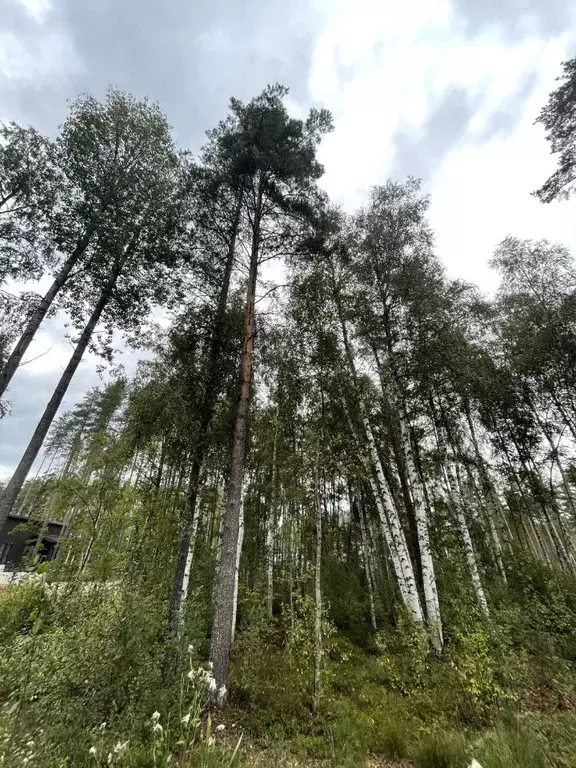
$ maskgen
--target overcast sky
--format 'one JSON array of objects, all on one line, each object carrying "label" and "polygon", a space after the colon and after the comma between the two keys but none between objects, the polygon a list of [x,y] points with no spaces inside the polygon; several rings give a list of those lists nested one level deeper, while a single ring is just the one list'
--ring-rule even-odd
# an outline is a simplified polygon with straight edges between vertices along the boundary
[{"label": "overcast sky", "polygon": [[[336,129],[324,142],[319,156],[327,169],[322,183],[334,201],[351,209],[360,203],[371,185],[410,174],[421,176],[432,197],[430,217],[437,236],[437,249],[450,275],[474,281],[487,291],[496,285],[487,263],[496,244],[509,233],[521,237],[547,237],[576,249],[576,218],[573,202],[543,206],[529,194],[545,180],[554,166],[541,127],[532,124],[560,72],[561,61],[576,54],[576,3],[566,0],[259,0],[0,0],[0,119],[29,124],[52,135],[66,114],[66,101],[84,90],[101,97],[109,84],[158,101],[167,112],[179,143],[194,150],[202,144],[205,131],[224,115],[230,95],[246,100],[275,80],[291,87],[289,108],[296,116],[314,105],[331,109]],[[57,319],[34,342],[29,357],[49,351],[17,373],[11,392],[12,414],[0,423],[0,473],[8,473],[20,456],[71,352],[62,320]],[[63,406],[68,408],[97,380],[94,358],[83,361]]]}]

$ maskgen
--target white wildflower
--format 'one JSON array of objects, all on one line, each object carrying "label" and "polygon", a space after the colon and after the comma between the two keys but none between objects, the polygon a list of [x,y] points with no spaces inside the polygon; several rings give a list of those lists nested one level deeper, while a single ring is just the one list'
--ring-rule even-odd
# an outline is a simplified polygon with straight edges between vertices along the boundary
[{"label": "white wildflower", "polygon": [[215,744],[215,738],[212,736],[210,736],[207,742],[209,747],[213,747]]},{"label": "white wildflower", "polygon": [[223,724],[218,724],[215,729],[216,732],[222,732],[224,731],[226,726],[222,723]]},{"label": "white wildflower", "polygon": [[214,667],[213,663],[214,662],[210,661],[208,663],[209,670],[212,672]]},{"label": "white wildflower", "polygon": [[187,677],[192,681],[194,681],[195,677],[195,672],[194,670],[190,670],[187,674]]},{"label": "white wildflower", "polygon": [[114,753],[120,755],[124,753],[127,749],[129,745],[129,741],[128,740],[122,744],[119,740],[116,744],[114,748]]},{"label": "white wildflower", "polygon": [[153,732],[158,734],[161,736],[163,733],[163,729],[162,725],[158,722],[155,722],[153,726]]},{"label": "white wildflower", "polygon": [[192,655],[194,651],[194,647],[193,644],[189,644],[188,647],[188,652],[191,656]]},{"label": "white wildflower", "polygon": [[107,757],[107,762],[109,765],[112,764],[113,757],[112,753],[109,753]]},{"label": "white wildflower", "polygon": [[156,711],[152,714],[151,719],[153,723],[157,723],[159,720],[161,715],[160,714],[158,711]]},{"label": "white wildflower", "polygon": [[227,693],[227,689],[225,685],[224,684],[218,689],[217,694],[216,702],[218,706],[222,706],[226,698]]},{"label": "white wildflower", "polygon": [[97,755],[97,750],[95,746],[92,746],[89,750],[89,754],[95,756]]},{"label": "white wildflower", "polygon": [[105,729],[107,725],[106,721],[102,722],[98,729],[99,731],[103,732]]},{"label": "white wildflower", "polygon": [[207,684],[208,691],[211,695],[217,692],[217,685],[216,681],[214,677],[210,676],[208,679]]},{"label": "white wildflower", "polygon": [[29,740],[26,745],[28,748],[32,748],[34,746],[35,742],[33,740]]},{"label": "white wildflower", "polygon": [[188,726],[190,719],[191,715],[189,711],[183,718],[182,716],[181,723],[184,724],[186,726]]}]

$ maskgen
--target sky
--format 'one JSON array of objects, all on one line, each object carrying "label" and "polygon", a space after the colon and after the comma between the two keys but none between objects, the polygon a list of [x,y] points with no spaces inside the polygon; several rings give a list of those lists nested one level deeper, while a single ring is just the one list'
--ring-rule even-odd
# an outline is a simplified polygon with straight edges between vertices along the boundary
[{"label": "sky", "polygon": [[[422,178],[425,190],[431,194],[430,221],[436,233],[437,251],[451,277],[473,281],[489,293],[498,283],[487,264],[494,249],[506,235],[560,241],[576,252],[576,219],[573,201],[543,205],[530,195],[555,168],[541,125],[533,124],[561,70],[561,61],[576,55],[576,3],[563,0],[291,0],[65,0],[0,0],[0,120],[29,124],[52,136],[66,115],[67,101],[86,91],[101,97],[109,84],[158,101],[169,116],[178,144],[197,151],[206,131],[224,116],[230,96],[248,100],[270,82],[281,82],[290,88],[288,107],[295,116],[304,115],[312,105],[330,109],[336,129],[324,141],[319,154],[326,171],[321,183],[334,201],[351,210],[360,205],[373,184],[414,175]],[[0,476],[10,473],[24,449],[71,352],[63,317],[58,316],[40,332],[10,390],[11,414],[0,422]],[[98,384],[97,359],[88,355],[78,370],[62,408],[70,408],[87,389]],[[135,356],[123,355],[128,371],[135,366]]]}]

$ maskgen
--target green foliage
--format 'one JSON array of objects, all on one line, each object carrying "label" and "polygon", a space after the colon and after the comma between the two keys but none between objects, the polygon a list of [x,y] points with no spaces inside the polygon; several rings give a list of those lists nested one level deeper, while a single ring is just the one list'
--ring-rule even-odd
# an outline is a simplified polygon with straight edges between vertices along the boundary
[{"label": "green foliage", "polygon": [[[294,614],[287,613],[278,620],[270,620],[263,615],[262,608],[264,604],[261,596],[256,593],[246,593],[244,600],[244,611],[252,619],[238,635],[234,650],[232,674],[232,688],[236,705],[251,713],[251,724],[256,732],[263,733],[271,728],[269,735],[292,735],[301,730],[303,724],[311,721],[313,694],[314,654],[314,602],[311,596],[294,596]],[[333,649],[334,631],[325,614],[322,624],[325,663],[324,680],[330,679],[330,669],[326,667],[326,661]]]},{"label": "green foliage", "polygon": [[462,734],[438,731],[434,731],[421,739],[414,752],[415,763],[418,768],[458,768],[467,765],[469,757],[469,748]]},{"label": "green foliage", "polygon": [[216,750],[210,722],[206,717],[207,690],[212,686],[210,673],[189,663],[175,688],[165,688],[161,675],[163,647],[159,642],[165,609],[151,594],[143,595],[115,585],[44,583],[6,588],[0,594],[0,613],[3,631],[0,648],[0,698],[4,701],[0,741],[0,759],[10,768],[28,764],[48,768],[70,764],[79,768],[98,765],[137,766],[168,766],[177,756],[182,766],[230,766],[233,749]]},{"label": "green foliage", "polygon": [[404,611],[399,611],[397,626],[392,629],[388,628],[378,634],[376,642],[380,653],[379,660],[382,666],[388,686],[403,693],[407,693],[422,686],[427,671],[429,667],[428,650],[428,641],[425,633],[422,628],[414,625]]},{"label": "green foliage", "polygon": [[51,622],[51,608],[47,598],[45,588],[39,583],[29,583],[16,586],[9,586],[0,590],[0,643],[7,643],[22,635],[30,635],[34,630],[38,631],[41,624],[44,628]]}]

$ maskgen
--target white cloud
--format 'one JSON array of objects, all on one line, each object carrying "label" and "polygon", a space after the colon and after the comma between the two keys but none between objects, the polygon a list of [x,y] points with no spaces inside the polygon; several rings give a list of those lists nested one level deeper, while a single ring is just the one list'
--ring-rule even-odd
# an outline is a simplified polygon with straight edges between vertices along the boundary
[{"label": "white cloud", "polygon": [[[4,93],[13,92],[22,87],[31,86],[41,91],[42,87],[51,87],[60,82],[65,82],[72,77],[82,71],[82,63],[69,34],[60,24],[51,3],[46,0],[4,0],[21,9],[29,19],[19,35],[8,29],[0,29],[0,103]],[[15,114],[5,115],[0,112],[0,119],[5,120],[19,119]]]},{"label": "white cloud", "polygon": [[[370,185],[384,181],[394,165],[396,133],[403,131],[424,138],[425,123],[443,94],[457,86],[478,106],[458,145],[449,151],[438,169],[424,182],[432,194],[431,221],[438,234],[438,250],[452,275],[475,280],[484,288],[492,288],[495,280],[486,265],[496,243],[510,231],[519,236],[559,239],[576,248],[576,226],[570,205],[543,206],[530,196],[554,167],[542,131],[532,125],[559,73],[561,61],[568,56],[569,34],[554,38],[525,37],[513,42],[494,26],[470,38],[452,14],[450,2],[418,0],[396,3],[367,0],[356,2],[316,0],[316,6],[324,16],[323,32],[316,42],[309,82],[312,98],[333,110],[336,129],[324,142],[320,156],[326,167],[323,185],[332,197],[349,209],[359,205]],[[494,117],[523,108],[518,124],[508,136],[482,138]],[[521,108],[513,100],[530,74],[535,78],[533,94]]]},{"label": "white cloud", "polygon": [[[571,203],[561,202],[544,205],[530,194],[546,180],[555,167],[556,161],[550,154],[542,127],[533,123],[555,82],[560,61],[567,56],[566,39],[552,40],[541,52],[538,58],[538,82],[531,96],[526,102],[515,130],[509,134],[476,144],[473,135],[464,146],[458,147],[448,154],[429,185],[432,195],[431,219],[437,233],[438,250],[452,274],[473,280],[488,290],[496,287],[497,277],[486,265],[496,245],[509,233],[522,238],[546,238],[564,243],[576,253],[576,220]],[[486,110],[480,112],[473,128],[486,120]]]},{"label": "white cloud", "polygon": [[45,23],[52,9],[52,3],[48,0],[15,0],[17,5],[21,6],[32,19],[38,23]]}]

